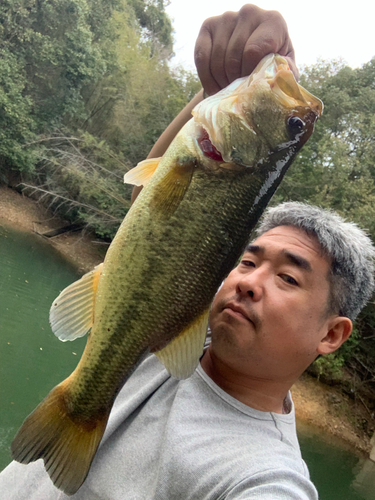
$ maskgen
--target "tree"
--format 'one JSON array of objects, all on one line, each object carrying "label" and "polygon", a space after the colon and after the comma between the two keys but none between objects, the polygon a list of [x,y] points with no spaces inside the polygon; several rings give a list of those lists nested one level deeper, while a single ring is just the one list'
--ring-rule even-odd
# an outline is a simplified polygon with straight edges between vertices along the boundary
[{"label": "tree", "polygon": [[3,18],[10,20],[0,39],[9,60],[3,59],[3,84],[0,88],[0,97],[7,108],[7,114],[2,114],[4,139],[0,148],[0,163],[2,157],[5,173],[10,167],[22,171],[27,192],[39,193],[40,197],[63,216],[95,229],[98,235],[105,238],[113,237],[129,206],[131,188],[123,185],[123,174],[147,155],[153,144],[168,124],[199,88],[197,78],[182,70],[171,72],[166,61],[171,52],[171,25],[164,10],[164,3],[120,0],[52,0],[41,2],[29,0],[27,4],[18,0],[8,0],[0,8]]},{"label": "tree", "polygon": [[172,26],[171,21],[165,11],[165,6],[166,2],[163,0],[128,0],[129,5],[133,8],[141,28],[143,37],[151,42],[151,56],[157,50],[158,44],[164,48],[164,52],[167,58],[172,55],[173,40],[172,39]]},{"label": "tree", "polygon": [[[84,112],[84,103],[81,92],[84,86],[102,77],[108,69],[108,53],[94,40],[99,40],[105,31],[104,27],[112,13],[114,2],[107,2],[107,7],[100,12],[108,17],[103,17],[100,25],[96,23],[89,0],[4,0],[0,5],[0,48],[2,53],[0,83],[2,145],[0,151],[0,164],[5,168],[17,168],[21,170],[32,170],[36,158],[32,150],[27,151],[23,146],[35,135],[55,126],[60,125],[67,116],[78,116]],[[99,4],[99,0],[93,0],[93,6]]]}]

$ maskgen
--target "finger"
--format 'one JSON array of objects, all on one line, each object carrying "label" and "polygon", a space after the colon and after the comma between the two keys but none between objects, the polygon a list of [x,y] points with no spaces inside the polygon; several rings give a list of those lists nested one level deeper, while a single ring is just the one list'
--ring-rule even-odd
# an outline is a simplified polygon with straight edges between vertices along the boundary
[{"label": "finger", "polygon": [[245,47],[242,62],[242,75],[244,76],[251,73],[262,59],[265,56],[270,53],[277,53],[284,43],[283,39],[281,44],[279,40],[275,38],[276,34],[270,32],[268,27],[265,23],[259,26],[248,40]]},{"label": "finger", "polygon": [[198,75],[205,90],[210,95],[215,93],[228,85],[229,81],[227,79],[224,66],[226,48],[236,22],[236,13],[232,12],[226,12],[221,16],[217,16],[207,19],[203,24],[197,39],[194,54]]},{"label": "finger", "polygon": [[242,76],[247,76],[242,74],[243,53],[248,40],[257,27],[262,21],[265,11],[253,5],[244,5],[238,13],[236,26],[229,41],[226,53],[225,65],[225,69],[228,81],[231,82]]},{"label": "finger", "polygon": [[237,13],[233,12],[226,12],[221,16],[219,21],[215,26],[213,37],[213,44],[211,56],[211,61],[210,65],[211,73],[218,85],[221,89],[227,86],[230,82],[228,79],[226,71],[226,56],[228,45],[237,22]]},{"label": "finger", "polygon": [[195,63],[198,75],[204,89],[209,95],[216,93],[220,89],[217,83],[211,73],[210,64],[212,48],[212,37],[211,28],[209,22],[211,20],[206,20],[203,24],[200,31],[195,45],[194,54]]},{"label": "finger", "polygon": [[297,83],[299,79],[299,71],[296,64],[295,56],[295,52],[291,41],[289,37],[288,38],[285,43],[284,47],[283,47],[279,50],[279,54],[283,56],[287,59],[289,66],[295,76]]},{"label": "finger", "polygon": [[296,70],[293,47],[288,33],[288,29],[285,20],[278,11],[261,11],[258,15],[258,25],[249,38],[244,49],[241,73],[243,77],[252,72],[263,57],[270,53],[278,53],[284,56],[289,56],[292,61],[293,70]]}]

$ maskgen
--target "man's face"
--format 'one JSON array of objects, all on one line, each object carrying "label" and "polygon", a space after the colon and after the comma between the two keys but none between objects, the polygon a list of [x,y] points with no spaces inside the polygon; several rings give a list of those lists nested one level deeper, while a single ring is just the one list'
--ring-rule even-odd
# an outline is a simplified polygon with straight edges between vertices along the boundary
[{"label": "man's face", "polygon": [[243,256],[241,262],[229,275],[215,297],[210,317],[210,324],[212,332],[212,353],[235,370],[261,377],[289,377],[301,372],[316,358],[318,346],[329,330],[331,316],[327,316],[327,306],[329,294],[329,284],[327,279],[329,271],[329,261],[322,255],[318,241],[297,228],[286,226],[279,226],[265,233],[255,240]]}]

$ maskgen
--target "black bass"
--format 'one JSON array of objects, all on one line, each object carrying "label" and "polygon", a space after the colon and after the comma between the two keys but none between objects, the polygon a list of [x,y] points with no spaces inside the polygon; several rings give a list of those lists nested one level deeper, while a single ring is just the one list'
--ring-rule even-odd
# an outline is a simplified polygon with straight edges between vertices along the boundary
[{"label": "black bass", "polygon": [[322,112],[322,103],[296,83],[285,59],[277,55],[269,55],[261,61],[252,75],[235,81],[225,89],[200,103],[193,111],[193,118],[183,127],[161,159],[146,160],[125,175],[125,181],[145,186],[125,218],[109,249],[104,263],[64,290],[52,305],[50,317],[53,331],[62,340],[73,340],[91,330],[84,353],[73,373],[53,390],[26,419],[12,443],[12,454],[15,460],[25,464],[43,457],[46,469],[55,485],[69,495],[75,493],[86,478],[104,431],[112,405],[118,393],[143,356],[150,351],[155,353],[174,377],[187,378],[194,370],[202,353],[211,301],[220,284],[240,257],[252,230],[297,152],[310,136],[316,120]]}]

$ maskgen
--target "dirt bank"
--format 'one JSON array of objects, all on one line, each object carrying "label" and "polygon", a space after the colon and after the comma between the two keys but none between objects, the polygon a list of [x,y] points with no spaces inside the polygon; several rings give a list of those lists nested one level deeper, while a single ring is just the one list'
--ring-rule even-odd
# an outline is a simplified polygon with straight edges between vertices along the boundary
[{"label": "dirt bank", "polygon": [[[369,419],[366,409],[338,391],[321,383],[315,379],[305,374],[292,389],[293,397],[295,403],[297,419],[315,426],[341,439],[358,450],[369,453],[371,447],[369,438],[363,430],[363,422]],[[35,232],[41,234],[66,225],[64,221],[53,215],[36,202],[4,186],[0,186],[0,222],[18,229]],[[47,239],[56,248],[83,273],[89,270],[102,261],[107,247],[99,244],[94,236],[80,232],[70,232]]]},{"label": "dirt bank", "polygon": [[299,420],[305,423],[311,424],[327,433],[339,438],[367,455],[371,452],[370,438],[364,430],[364,422],[368,421],[370,417],[367,411],[361,403],[357,403],[339,390],[321,383],[310,375],[304,374],[292,388],[293,399],[295,404],[297,421]]},{"label": "dirt bank", "polygon": [[[10,225],[16,229],[35,232],[40,235],[52,230],[66,226],[68,223],[47,210],[42,205],[31,199],[5,186],[0,186],[0,223]],[[53,246],[82,273],[89,271],[98,264],[103,261],[107,245],[103,245],[92,235],[88,233],[84,233],[80,232],[67,232],[51,238],[44,238]]]}]

